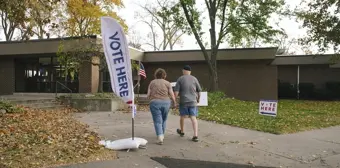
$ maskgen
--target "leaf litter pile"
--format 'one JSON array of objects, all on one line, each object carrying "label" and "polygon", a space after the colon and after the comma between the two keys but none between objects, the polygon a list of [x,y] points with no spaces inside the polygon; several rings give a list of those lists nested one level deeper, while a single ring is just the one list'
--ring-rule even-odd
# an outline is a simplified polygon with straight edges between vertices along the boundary
[{"label": "leaf litter pile", "polygon": [[116,155],[114,151],[108,150],[98,144],[100,140],[99,136],[94,132],[88,130],[88,126],[81,123],[72,117],[72,113],[76,111],[69,109],[47,110],[49,111],[24,108],[23,112],[13,113],[7,113],[0,116],[0,167],[17,168],[24,168],[45,167],[52,166],[75,163],[81,163],[91,161],[100,160],[115,159]]}]

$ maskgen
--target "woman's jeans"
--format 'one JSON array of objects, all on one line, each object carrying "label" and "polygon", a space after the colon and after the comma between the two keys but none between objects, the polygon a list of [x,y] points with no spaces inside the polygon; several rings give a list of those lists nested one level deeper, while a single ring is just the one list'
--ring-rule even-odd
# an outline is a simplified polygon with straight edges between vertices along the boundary
[{"label": "woman's jeans", "polygon": [[171,101],[169,100],[152,100],[150,103],[150,109],[152,116],[156,133],[157,137],[158,136],[164,135],[166,127],[166,122],[168,115],[169,110],[171,105]]}]

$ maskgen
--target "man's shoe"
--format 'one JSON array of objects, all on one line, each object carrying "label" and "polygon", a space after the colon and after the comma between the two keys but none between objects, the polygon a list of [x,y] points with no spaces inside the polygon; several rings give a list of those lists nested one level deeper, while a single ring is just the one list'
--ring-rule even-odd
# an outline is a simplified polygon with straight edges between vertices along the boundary
[{"label": "man's shoe", "polygon": [[177,129],[177,133],[182,137],[184,136],[184,133],[179,129]]},{"label": "man's shoe", "polygon": [[197,142],[199,141],[198,137],[196,136],[195,135],[192,139],[192,141]]}]

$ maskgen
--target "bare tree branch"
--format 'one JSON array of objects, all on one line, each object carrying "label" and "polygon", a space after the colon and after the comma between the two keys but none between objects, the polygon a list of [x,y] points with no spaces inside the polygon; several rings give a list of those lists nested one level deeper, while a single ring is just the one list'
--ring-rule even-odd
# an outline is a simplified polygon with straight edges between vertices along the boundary
[{"label": "bare tree branch", "polygon": [[157,50],[154,51],[159,51],[159,47],[158,49],[157,46],[152,45],[154,44],[147,43],[145,43],[143,44],[148,45],[153,47]]},{"label": "bare tree branch", "polygon": [[189,17],[193,15],[191,14],[190,16],[190,13],[184,1],[185,0],[180,0],[181,5],[184,11],[185,16],[189,24],[196,39],[203,53],[205,60],[207,63],[209,67],[209,70],[212,74],[211,70],[213,69],[211,64],[209,60],[210,60],[205,47],[203,44],[199,34],[194,23],[194,21],[192,17]]},{"label": "bare tree branch", "polygon": [[[223,4],[222,7],[223,5],[222,14],[221,25],[220,29],[219,36],[217,43],[217,48],[219,48],[219,46],[223,38],[227,35],[226,28],[228,26],[225,26],[226,18],[225,19],[226,13],[226,9],[228,1],[229,0],[224,0]],[[220,4],[220,1],[219,2]]]}]

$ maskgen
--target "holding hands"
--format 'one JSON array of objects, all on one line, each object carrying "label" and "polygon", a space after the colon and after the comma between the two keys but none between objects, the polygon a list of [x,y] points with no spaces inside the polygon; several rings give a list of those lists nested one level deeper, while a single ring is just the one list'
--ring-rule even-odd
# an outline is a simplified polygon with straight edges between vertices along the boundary
[{"label": "holding hands", "polygon": [[173,103],[173,109],[176,109],[178,106],[177,102],[175,100]]}]

